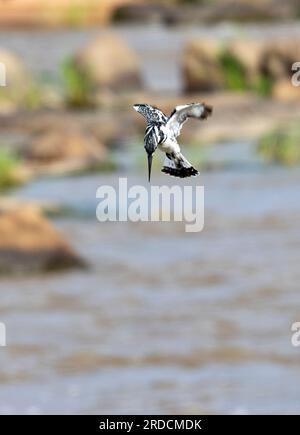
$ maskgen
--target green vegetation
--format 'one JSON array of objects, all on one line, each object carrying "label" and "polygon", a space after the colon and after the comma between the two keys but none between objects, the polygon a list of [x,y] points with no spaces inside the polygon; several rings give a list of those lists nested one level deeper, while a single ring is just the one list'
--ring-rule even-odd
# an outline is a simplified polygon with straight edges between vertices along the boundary
[{"label": "green vegetation", "polygon": [[0,190],[2,190],[18,185],[21,181],[18,175],[18,168],[20,164],[18,159],[15,154],[5,148],[0,147]]},{"label": "green vegetation", "polygon": [[279,128],[272,132],[264,136],[261,140],[258,146],[258,150],[259,154],[263,156],[267,161],[272,162],[278,163],[283,165],[290,166],[300,163],[300,129],[298,125],[293,125],[286,128]]},{"label": "green vegetation", "polygon": [[88,75],[80,71],[79,70],[72,59],[67,59],[62,66],[62,70],[65,87],[66,97],[68,105],[72,107],[84,107],[91,106],[91,101],[90,97],[92,88]]},{"label": "green vegetation", "polygon": [[27,91],[24,97],[23,105],[26,109],[30,110],[34,110],[40,108],[42,104],[43,96],[43,91],[42,87],[38,84],[33,84],[29,86]]},{"label": "green vegetation", "polygon": [[263,74],[259,75],[256,80],[250,87],[250,90],[263,97],[266,97],[271,95],[272,88],[273,86],[273,82],[271,78]]},{"label": "green vegetation", "polygon": [[33,110],[37,109],[41,107],[43,103],[43,89],[42,85],[38,82],[34,83],[30,82],[27,86],[26,90],[15,88],[9,89],[8,87],[0,88],[0,101],[4,103],[8,103],[27,110]]},{"label": "green vegetation", "polygon": [[221,67],[222,68],[226,86],[228,89],[233,90],[242,91],[248,89],[246,78],[246,72],[242,64],[236,58],[226,51],[225,51],[220,54],[219,58],[219,62]]},{"label": "green vegetation", "polygon": [[273,83],[270,77],[265,74],[261,73],[256,77],[254,81],[250,81],[247,76],[247,72],[245,68],[239,60],[226,50],[221,52],[218,59],[221,69],[222,70],[226,88],[233,91],[251,91],[261,96],[269,96],[271,93]]}]

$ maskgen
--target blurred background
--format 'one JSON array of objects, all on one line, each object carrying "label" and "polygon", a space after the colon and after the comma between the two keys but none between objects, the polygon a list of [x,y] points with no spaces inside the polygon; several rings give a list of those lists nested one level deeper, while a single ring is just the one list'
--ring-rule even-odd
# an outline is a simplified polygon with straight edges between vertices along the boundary
[{"label": "blurred background", "polygon": [[[157,1],[137,0],[0,0],[0,58],[1,66],[0,109],[0,321],[6,325],[7,347],[0,347],[0,413],[199,413],[300,413],[299,349],[291,345],[291,324],[300,320],[299,268],[300,88],[291,66],[300,60],[300,2],[296,0],[165,0]],[[201,172],[199,179],[176,180],[160,173],[163,156],[156,155],[152,184],[199,184],[205,187],[205,229],[200,233],[185,233],[183,223],[99,223],[96,219],[96,189],[103,184],[118,185],[118,176],[128,176],[128,183],[148,186],[146,160],[143,148],[144,119],[132,110],[132,103],[153,103],[169,114],[176,104],[202,100],[214,106],[213,117],[206,122],[189,121],[179,138],[186,155]]]}]

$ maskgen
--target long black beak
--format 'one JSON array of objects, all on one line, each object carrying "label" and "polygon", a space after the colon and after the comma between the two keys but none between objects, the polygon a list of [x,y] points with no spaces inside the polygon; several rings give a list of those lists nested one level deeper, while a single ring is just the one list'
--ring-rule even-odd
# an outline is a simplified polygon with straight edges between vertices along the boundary
[{"label": "long black beak", "polygon": [[150,182],[151,175],[152,159],[153,158],[152,154],[148,154],[148,181]]}]

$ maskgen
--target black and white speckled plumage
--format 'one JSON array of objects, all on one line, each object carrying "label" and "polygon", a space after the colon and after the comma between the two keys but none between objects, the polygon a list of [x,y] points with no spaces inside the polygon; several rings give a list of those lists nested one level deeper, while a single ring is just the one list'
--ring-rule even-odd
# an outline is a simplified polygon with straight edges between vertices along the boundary
[{"label": "black and white speckled plumage", "polygon": [[147,122],[147,124],[152,123],[156,123],[160,124],[160,123],[164,124],[168,121],[168,117],[161,111],[157,108],[153,106],[151,106],[147,104],[136,104],[133,106],[135,110],[142,114],[145,118]]},{"label": "black and white speckled plumage", "polygon": [[180,133],[183,124],[188,118],[205,119],[212,114],[212,107],[202,103],[193,103],[191,104],[177,106],[173,111],[169,117],[157,108],[146,104],[134,104],[134,109],[145,117],[147,124],[144,139],[144,146],[148,156],[149,182],[151,172],[152,156],[157,148],[166,153],[166,159],[162,171],[170,175],[183,178],[200,174],[185,158],[180,151],[180,148],[177,139]]}]

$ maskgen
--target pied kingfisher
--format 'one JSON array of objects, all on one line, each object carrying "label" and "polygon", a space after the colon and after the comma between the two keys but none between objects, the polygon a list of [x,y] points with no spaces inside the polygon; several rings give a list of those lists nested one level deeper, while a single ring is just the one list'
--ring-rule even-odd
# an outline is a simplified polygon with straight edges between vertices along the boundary
[{"label": "pied kingfisher", "polygon": [[150,183],[152,161],[153,153],[158,148],[167,155],[161,172],[177,177],[183,178],[198,175],[199,173],[187,160],[182,154],[177,140],[183,124],[188,118],[205,119],[212,114],[212,106],[209,106],[204,103],[191,103],[193,104],[180,105],[175,108],[169,117],[157,108],[146,104],[136,104],[132,107],[146,118],[147,125],[144,138],[144,147],[148,156],[148,178]]}]

